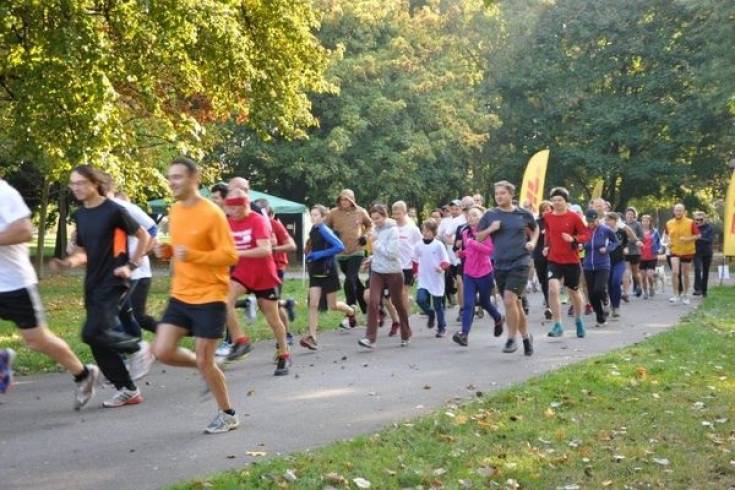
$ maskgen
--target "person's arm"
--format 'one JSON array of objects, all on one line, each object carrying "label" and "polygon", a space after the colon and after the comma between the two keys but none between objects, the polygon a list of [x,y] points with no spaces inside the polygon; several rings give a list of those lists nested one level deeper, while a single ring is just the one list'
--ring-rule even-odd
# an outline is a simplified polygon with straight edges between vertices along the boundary
[{"label": "person's arm", "polygon": [[576,242],[580,244],[583,244],[590,239],[589,228],[585,226],[584,222],[582,220],[579,216],[575,214],[575,233],[574,237]]},{"label": "person's arm", "polygon": [[633,230],[632,231],[631,227],[626,224],[624,227],[625,232],[628,237],[628,242],[636,243],[638,240],[637,236]]},{"label": "person's arm", "polygon": [[210,237],[210,243],[215,244],[215,248],[207,251],[190,249],[180,245],[176,246],[174,253],[177,260],[191,263],[218,267],[235,265],[238,260],[238,256],[235,247],[234,241],[228,224],[223,214],[216,214],[212,216],[213,221],[210,227],[209,233]]},{"label": "person's arm", "polygon": [[22,218],[12,222],[4,231],[0,232],[0,246],[14,245],[28,242],[32,239],[33,231],[31,220],[27,218]]},{"label": "person's arm", "polygon": [[307,260],[314,261],[329,257],[334,256],[344,251],[345,247],[343,243],[334,233],[329,227],[323,224],[318,227],[318,230],[329,246],[327,249],[317,251],[313,251],[309,253]]},{"label": "person's arm", "polygon": [[490,236],[501,228],[501,222],[497,219],[492,219],[496,216],[490,212],[488,212],[481,218],[475,238],[481,241]]},{"label": "person's arm", "polygon": [[242,258],[256,258],[267,257],[272,255],[272,248],[270,239],[266,238],[260,238],[256,240],[256,247],[246,250],[237,251],[237,255]]},{"label": "person's arm", "polygon": [[477,240],[472,238],[466,237],[464,241],[464,245],[466,249],[470,249],[484,255],[491,256],[494,250],[494,246],[491,238],[489,237],[482,241]]},{"label": "person's arm", "polygon": [[714,232],[712,226],[707,226],[703,232],[700,228],[700,240],[709,244],[713,243],[713,238]]},{"label": "person's arm", "polygon": [[363,210],[362,213],[362,224],[364,228],[364,235],[368,235],[372,232],[373,228],[373,224],[372,220],[367,212],[368,211]]},{"label": "person's arm", "polygon": [[699,229],[695,223],[693,221],[692,226],[690,231],[691,235],[680,237],[681,241],[688,242],[695,241],[701,238],[701,233],[700,235]]},{"label": "person's arm", "polygon": [[606,248],[606,253],[612,252],[618,248],[620,244],[613,230],[607,228],[606,237],[608,241]]},{"label": "person's arm", "polygon": [[439,249],[440,257],[439,264],[437,268],[437,272],[442,272],[447,270],[450,266],[449,257],[445,246],[436,247],[438,251]]}]

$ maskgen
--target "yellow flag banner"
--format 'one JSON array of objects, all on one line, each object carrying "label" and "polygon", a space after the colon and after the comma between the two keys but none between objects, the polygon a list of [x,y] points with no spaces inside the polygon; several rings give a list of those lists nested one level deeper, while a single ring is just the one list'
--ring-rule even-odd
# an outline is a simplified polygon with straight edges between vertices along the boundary
[{"label": "yellow flag banner", "polygon": [[602,197],[602,194],[604,182],[603,180],[598,180],[593,190],[592,195],[592,199],[597,199]]},{"label": "yellow flag banner", "polygon": [[532,210],[533,213],[537,213],[543,197],[544,186],[550,150],[542,150],[533,155],[529,161],[524,175],[519,202],[521,206]]},{"label": "yellow flag banner", "polygon": [[724,243],[723,254],[726,256],[735,256],[735,172],[734,170],[727,192],[725,206],[725,220],[723,232],[724,236]]}]

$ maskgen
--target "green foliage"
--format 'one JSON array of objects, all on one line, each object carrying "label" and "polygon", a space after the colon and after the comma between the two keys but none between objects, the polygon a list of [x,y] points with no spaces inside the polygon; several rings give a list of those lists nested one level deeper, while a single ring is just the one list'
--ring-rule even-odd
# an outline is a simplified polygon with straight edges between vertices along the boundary
[{"label": "green foliage", "polygon": [[271,142],[260,142],[251,131],[235,128],[234,137],[216,152],[233,173],[250,176],[258,188],[308,202],[332,203],[341,187],[354,188],[360,201],[404,199],[415,205],[455,197],[458,190],[466,187],[468,174],[477,173],[479,157],[491,131],[499,125],[497,120],[473,93],[483,76],[482,58],[478,55],[484,44],[481,33],[495,22],[494,12],[484,9],[480,1],[460,2],[404,2],[397,0],[368,0],[357,2],[339,0],[316,2],[322,17],[319,38],[326,47],[344,56],[335,59],[328,73],[329,80],[340,87],[339,93],[312,97],[314,113],[320,124],[302,142],[276,138]]},{"label": "green foliage", "polygon": [[160,167],[176,152],[199,156],[221,137],[211,124],[233,118],[263,134],[275,131],[287,137],[301,137],[305,128],[315,123],[306,94],[330,89],[322,75],[329,56],[311,32],[319,25],[308,0],[262,2],[258,0],[184,0],[173,2],[77,0],[55,0],[49,1],[11,0],[0,3],[0,161],[30,160],[55,179],[83,161],[104,166],[126,182],[129,191],[161,187]]}]

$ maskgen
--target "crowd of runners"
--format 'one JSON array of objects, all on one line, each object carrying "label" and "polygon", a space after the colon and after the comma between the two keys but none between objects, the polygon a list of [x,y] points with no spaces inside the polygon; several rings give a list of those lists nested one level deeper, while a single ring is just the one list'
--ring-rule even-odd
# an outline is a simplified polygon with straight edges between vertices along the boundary
[{"label": "crowd of runners", "polygon": [[[564,336],[564,303],[571,303],[565,315],[572,318],[576,337],[585,338],[588,314],[599,328],[620,317],[623,304],[638,298],[645,301],[664,291],[665,263],[671,272],[672,305],[690,304],[690,272],[694,264],[694,295],[706,296],[712,253],[712,228],[702,212],[690,219],[683,205],[677,204],[661,235],[650,215],[639,216],[634,207],[617,214],[604,199],[594,199],[585,209],[572,203],[567,189],[555,187],[536,213],[517,204],[514,185],[504,180],[493,185],[495,206],[487,209],[481,195],[463,197],[431,212],[418,227],[416,210],[402,201],[360,208],[351,189],[342,190],[333,209],[317,204],[310,209],[311,227],[305,251],[308,274],[308,329],[297,342],[303,349],[318,350],[320,310],[327,308],[345,315],[339,328],[353,330],[366,315],[366,334],[357,341],[361,349],[375,349],[379,328],[391,321],[386,335],[400,338],[400,346],[408,346],[413,336],[409,318],[413,300],[438,339],[448,334],[450,312],[456,312],[459,329],[450,336],[457,345],[467,347],[474,318],[491,315],[494,337],[506,336],[502,351],[511,355],[521,347],[527,357],[534,353],[526,294],[538,288],[544,293],[544,317],[553,322],[547,336]],[[114,386],[114,394],[102,404],[109,408],[142,403],[144,397],[136,382],[146,375],[155,361],[174,366],[198,369],[219,410],[205,432],[222,433],[238,427],[238,417],[231,403],[222,365],[247,355],[253,347],[239,320],[238,307],[252,319],[259,309],[276,339],[275,376],[288,375],[294,338],[288,328],[294,317],[294,300],[281,297],[288,256],[297,246],[266,201],[251,202],[248,179],[238,178],[212,187],[210,200],[200,196],[200,175],[195,161],[180,156],[170,163],[167,178],[175,200],[168,217],[168,239],[159,236],[157,224],[115,187],[112,177],[86,164],[72,170],[68,186],[81,205],[73,216],[75,229],[68,257],[49,263],[54,272],[85,266],[84,295],[86,318],[81,333],[97,364],[84,365],[67,344],[48,328],[27,246],[32,236],[31,212],[18,192],[0,178],[0,318],[15,323],[29,348],[47,355],[74,375],[74,408],[85,407],[103,382]],[[170,299],[159,321],[148,315],[146,304],[152,278],[149,253],[172,264]],[[12,384],[13,350],[0,348],[0,393]],[[186,336],[194,337],[194,351],[179,345]],[[142,329],[155,333],[152,345],[143,340]],[[345,302],[336,295],[343,286]]]}]

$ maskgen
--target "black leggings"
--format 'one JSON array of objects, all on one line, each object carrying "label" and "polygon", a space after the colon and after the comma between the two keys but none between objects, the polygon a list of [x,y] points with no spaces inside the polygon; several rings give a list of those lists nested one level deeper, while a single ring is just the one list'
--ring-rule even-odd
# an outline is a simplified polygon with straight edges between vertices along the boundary
[{"label": "black leggings", "polygon": [[548,288],[548,262],[546,258],[540,259],[534,259],[534,266],[545,300],[545,304],[548,308],[548,300],[549,293]]},{"label": "black leggings", "polygon": [[345,297],[347,304],[351,306],[358,305],[363,313],[367,313],[367,305],[364,298],[364,294],[365,288],[359,277],[360,268],[364,259],[364,255],[354,255],[337,259],[342,272],[345,276],[344,289]]},{"label": "black leggings", "polygon": [[584,271],[588,294],[590,302],[595,312],[597,323],[603,323],[606,321],[603,303],[607,296],[607,286],[610,274],[609,270],[599,270],[586,270]]}]

